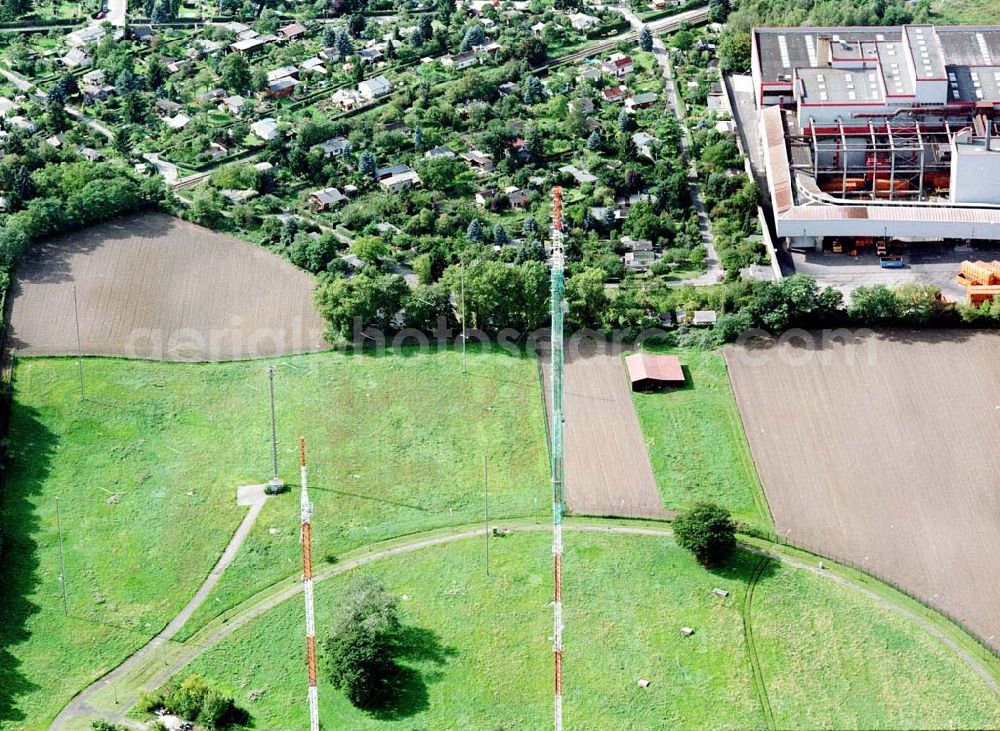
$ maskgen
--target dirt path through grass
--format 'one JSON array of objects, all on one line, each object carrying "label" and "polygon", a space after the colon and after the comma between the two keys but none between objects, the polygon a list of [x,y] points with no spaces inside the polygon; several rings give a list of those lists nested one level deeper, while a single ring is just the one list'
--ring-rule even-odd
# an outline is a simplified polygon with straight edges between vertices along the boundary
[{"label": "dirt path through grass", "polygon": [[[240,505],[249,506],[249,509],[217,563],[191,600],[151,641],[113,670],[95,681],[73,698],[54,720],[50,729],[56,731],[65,728],[66,724],[79,717],[92,717],[97,715],[114,722],[121,722],[122,715],[99,713],[89,705],[88,701],[99,691],[120,679],[163,645],[171,640],[205,600],[238,553],[264,505],[267,497],[262,485],[239,487],[237,500]],[[135,704],[133,699],[129,705]]]}]

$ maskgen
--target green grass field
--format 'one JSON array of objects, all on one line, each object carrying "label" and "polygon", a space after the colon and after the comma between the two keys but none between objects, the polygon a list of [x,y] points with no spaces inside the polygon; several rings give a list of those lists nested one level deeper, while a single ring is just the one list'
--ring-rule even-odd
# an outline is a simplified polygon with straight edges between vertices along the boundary
[{"label": "green grass field", "polygon": [[[17,366],[11,431],[12,459],[2,511],[4,607],[0,607],[0,728],[41,729],[74,693],[146,641],[183,607],[220,555],[245,510],[235,505],[236,486],[266,480],[270,471],[266,362],[199,365],[92,359],[85,361],[87,399],[79,403],[76,361],[68,359],[24,359]],[[294,490],[270,500],[238,557],[193,625],[300,569],[298,533],[298,434],[308,437],[317,560],[388,537],[477,520],[482,516],[482,468],[484,454],[490,458],[491,513],[500,517],[548,510],[546,451],[535,360],[526,357],[470,353],[468,377],[462,375],[460,353],[376,357],[330,353],[275,359],[281,471]],[[68,592],[68,618],[62,614],[56,522],[56,497],[60,506]]]},{"label": "green grass field", "polygon": [[[764,728],[764,716],[751,676],[741,614],[744,594],[759,557],[741,552],[730,568],[709,573],[667,538],[570,532],[566,536],[566,724],[573,729]],[[551,711],[550,551],[548,533],[516,534],[492,542],[492,576],[483,573],[481,540],[466,540],[375,563],[365,569],[400,597],[408,645],[406,690],[397,704],[376,716],[357,711],[320,676],[321,715],[325,728],[366,729],[543,728]],[[857,591],[810,572],[771,562],[757,585],[751,615],[771,706],[778,728],[889,728],[996,727],[1000,720],[1000,699],[950,649],[911,621]],[[302,609],[299,596],[246,626],[185,668],[228,687],[261,730],[305,727]],[[321,638],[347,573],[317,587],[317,619]],[[678,630],[687,624],[696,634],[684,639]],[[725,599],[711,593],[717,586],[731,592]],[[652,681],[647,689],[637,687],[639,677]]]},{"label": "green grass field", "polygon": [[754,467],[723,359],[716,353],[697,350],[654,349],[653,351],[678,355],[684,368],[688,383],[683,389],[658,393],[634,393],[633,399],[664,505],[671,509],[681,509],[698,500],[710,500],[726,507],[740,520],[760,528],[770,528],[771,522],[762,489]]},{"label": "green grass field", "polygon": [[984,2],[977,2],[973,0],[933,0],[931,4],[932,9],[931,22],[942,24],[980,24],[995,25],[1000,17],[1000,0],[988,0]]}]

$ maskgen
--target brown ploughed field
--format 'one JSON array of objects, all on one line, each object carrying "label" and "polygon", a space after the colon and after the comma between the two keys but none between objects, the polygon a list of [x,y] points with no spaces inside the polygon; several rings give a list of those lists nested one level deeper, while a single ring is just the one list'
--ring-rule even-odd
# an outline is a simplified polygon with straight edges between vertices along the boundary
[{"label": "brown ploughed field", "polygon": [[725,354],[742,417],[778,532],[792,543],[831,557],[845,559],[895,583],[963,623],[993,647],[1000,649],[1000,448],[1000,333],[955,331],[932,332],[890,331],[856,336],[849,342],[826,342],[806,349],[801,342],[726,348]]},{"label": "brown ploughed field", "polygon": [[323,323],[312,304],[313,277],[262,249],[164,214],[145,213],[102,224],[37,245],[20,268],[14,289],[9,343],[19,355],[66,355],[78,352],[73,296],[75,285],[83,354],[176,360],[230,360],[323,350]]}]

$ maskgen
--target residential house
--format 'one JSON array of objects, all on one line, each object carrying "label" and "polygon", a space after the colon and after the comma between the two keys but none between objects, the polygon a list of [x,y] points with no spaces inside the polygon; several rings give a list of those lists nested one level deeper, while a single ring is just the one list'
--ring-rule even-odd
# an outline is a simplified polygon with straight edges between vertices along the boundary
[{"label": "residential house", "polygon": [[21,129],[32,134],[36,129],[36,125],[30,120],[22,116],[15,116],[6,118],[6,127]]},{"label": "residential house", "polygon": [[101,160],[104,156],[98,151],[92,148],[84,146],[79,146],[75,152],[90,162],[96,162]]},{"label": "residential house", "polygon": [[362,63],[367,64],[381,62],[384,58],[383,51],[376,46],[372,46],[360,50],[357,55]]},{"label": "residential house", "polygon": [[461,154],[460,158],[468,164],[472,168],[482,173],[488,172],[494,170],[494,162],[492,157],[478,150],[471,150]]},{"label": "residential house", "polygon": [[345,111],[349,111],[362,102],[361,96],[357,91],[350,89],[340,89],[331,96],[331,101]]},{"label": "residential house", "polygon": [[571,25],[575,30],[582,31],[588,31],[600,25],[600,19],[596,17],[582,13],[572,13],[568,15]]},{"label": "residential house", "polygon": [[459,104],[456,108],[462,116],[470,117],[479,110],[484,110],[489,108],[489,104],[479,99],[472,99],[463,103]]},{"label": "residential house", "polygon": [[62,57],[60,61],[65,67],[71,69],[87,67],[91,64],[92,60],[90,56],[80,48],[72,48],[69,52]]},{"label": "residential house", "polygon": [[441,58],[441,64],[443,67],[455,70],[462,70],[470,67],[476,65],[477,61],[476,55],[474,51],[465,51],[467,52],[451,55],[446,55]]},{"label": "residential house", "polygon": [[219,110],[227,112],[233,116],[237,116],[241,114],[246,104],[246,99],[239,95],[234,95],[223,98],[219,106]]},{"label": "residential house", "polygon": [[616,197],[616,205],[625,216],[634,204],[641,202],[655,204],[658,200],[656,196],[648,193],[634,193],[636,194],[625,195]]},{"label": "residential house", "polygon": [[571,175],[577,183],[582,184],[593,183],[597,182],[598,178],[587,171],[579,169],[574,165],[569,165],[559,168],[559,172]]},{"label": "residential house", "polygon": [[477,58],[491,61],[494,60],[502,49],[502,45],[495,41],[491,41],[484,44],[476,46],[472,49]]},{"label": "residential house", "polygon": [[277,33],[279,38],[284,41],[287,42],[299,40],[305,37],[306,29],[302,24],[295,22],[278,29]]},{"label": "residential house", "polygon": [[379,126],[379,131],[389,133],[398,133],[408,137],[413,135],[413,130],[403,122],[399,121],[394,121],[392,122],[386,123]]},{"label": "residential house", "polygon": [[379,183],[385,191],[392,193],[396,193],[420,185],[421,181],[418,174],[412,168],[405,171],[380,180]]},{"label": "residential house", "polygon": [[350,142],[345,138],[339,137],[329,139],[314,146],[322,150],[324,158],[339,157],[350,151]]},{"label": "residential house", "polygon": [[504,190],[512,208],[522,209],[527,207],[531,200],[531,195],[515,186],[510,186]]},{"label": "residential house", "polygon": [[715,81],[711,86],[708,92],[706,103],[708,110],[718,112],[728,110],[728,106],[720,83]]},{"label": "residential house", "polygon": [[234,205],[239,205],[257,196],[258,192],[253,189],[221,189],[220,194]]},{"label": "residential house", "polygon": [[637,239],[627,236],[623,236],[621,239],[621,243],[627,251],[640,252],[653,251],[653,244],[651,240],[645,239]]},{"label": "residential house", "polygon": [[655,137],[643,131],[632,134],[632,140],[640,154],[650,159],[654,159],[653,150],[653,146],[659,141]]},{"label": "residential house", "polygon": [[82,95],[84,105],[91,104],[98,100],[103,101],[109,98],[115,91],[114,85],[102,84],[98,85],[90,84],[84,84],[80,86],[80,91]]},{"label": "residential house", "polygon": [[581,81],[585,80],[596,81],[601,78],[602,74],[600,68],[588,64],[584,64],[578,68],[577,79]]},{"label": "residential house", "polygon": [[292,76],[287,76],[283,78],[268,82],[268,95],[274,98],[279,98],[289,96],[294,92],[295,86],[300,82]]},{"label": "residential house", "polygon": [[250,129],[253,134],[262,140],[266,141],[270,141],[278,136],[278,122],[273,118],[268,117],[255,122],[250,125]]},{"label": "residential house", "polygon": [[322,60],[316,56],[301,63],[299,67],[303,72],[307,73],[326,74],[327,70]]},{"label": "residential house", "polygon": [[170,128],[175,131],[183,129],[192,119],[185,114],[179,113],[173,117],[168,117],[164,119],[164,123]]},{"label": "residential house", "polygon": [[90,43],[98,43],[105,37],[106,33],[103,26],[99,25],[90,25],[81,29],[72,32],[66,35],[65,40],[68,45],[73,48],[80,48]]},{"label": "residential house", "polygon": [[377,169],[375,173],[376,179],[381,180],[410,172],[412,172],[412,168],[408,165],[404,164],[397,164]]},{"label": "residential house", "polygon": [[594,109],[594,105],[591,99],[585,97],[583,98],[574,99],[569,102],[568,106],[571,111],[575,113],[581,113],[585,115],[593,113]]},{"label": "residential house", "polygon": [[627,55],[619,53],[613,53],[602,65],[605,72],[617,78],[621,78],[634,72],[634,66],[632,58]]},{"label": "residential house", "polygon": [[621,86],[613,86],[608,88],[603,89],[601,93],[603,100],[607,103],[617,103],[622,101],[626,98],[627,90]]},{"label": "residential house", "polygon": [[448,148],[443,146],[439,146],[425,152],[423,157],[426,159],[432,159],[455,158],[455,153]]},{"label": "residential house", "polygon": [[368,101],[373,101],[390,93],[393,89],[392,85],[385,76],[381,75],[358,83],[357,87],[362,97]]},{"label": "residential house", "polygon": [[83,97],[83,104],[89,104],[97,100],[105,100],[115,91],[115,87],[105,83],[105,74],[103,70],[96,69],[85,74],[81,77],[80,90]]},{"label": "residential house", "polygon": [[106,79],[104,69],[95,69],[82,75],[80,81],[82,85],[90,85],[99,86],[104,84]]},{"label": "residential house", "polygon": [[653,92],[646,92],[627,98],[624,103],[625,107],[628,111],[632,111],[649,108],[657,101],[657,94]]},{"label": "residential house", "polygon": [[287,65],[268,72],[266,77],[268,82],[275,81],[289,77],[297,76],[298,70],[295,66]]},{"label": "residential house", "polygon": [[655,252],[650,251],[630,251],[625,253],[623,257],[623,262],[627,270],[637,272],[646,272],[652,264],[654,264],[657,258]]},{"label": "residential house", "polygon": [[193,50],[195,57],[202,58],[219,53],[222,49],[222,45],[218,42],[207,39],[198,39],[194,42],[194,46],[188,53],[189,58]]},{"label": "residential house", "polygon": [[310,200],[314,209],[318,212],[325,211],[342,204],[348,201],[348,198],[344,195],[335,187],[328,187],[310,193]]},{"label": "residential house", "polygon": [[229,47],[231,51],[247,55],[251,55],[259,52],[267,45],[277,40],[277,36],[271,35],[255,35],[255,36],[238,40],[233,43],[231,43]]},{"label": "residential house", "polygon": [[192,61],[189,59],[178,59],[169,58],[164,59],[167,70],[172,74],[176,74],[192,66]]},{"label": "residential house", "polygon": [[155,112],[162,117],[171,116],[180,112],[184,108],[181,104],[165,98],[161,98],[156,100],[154,107]]},{"label": "residential house", "polygon": [[195,99],[198,103],[206,104],[219,101],[227,96],[227,94],[225,90],[221,88],[215,88],[202,93],[196,96]]},{"label": "residential house", "polygon": [[154,35],[152,29],[149,25],[139,25],[131,27],[132,36],[137,41],[143,43],[151,43]]}]

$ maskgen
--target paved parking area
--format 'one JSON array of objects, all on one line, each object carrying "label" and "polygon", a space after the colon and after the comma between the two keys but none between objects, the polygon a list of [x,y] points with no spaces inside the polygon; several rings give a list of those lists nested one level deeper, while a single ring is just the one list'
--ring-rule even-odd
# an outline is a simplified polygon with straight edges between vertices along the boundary
[{"label": "paved parking area", "polygon": [[936,246],[932,244],[913,244],[911,253],[903,257],[907,267],[902,269],[881,269],[877,255],[871,254],[854,257],[826,252],[792,252],[796,272],[813,276],[821,287],[832,287],[842,292],[847,298],[856,287],[880,284],[891,286],[911,282],[935,284],[948,297],[961,302],[965,296],[965,288],[954,282],[962,260],[989,260],[1000,259],[1000,249],[977,249],[973,251],[956,251],[949,247]]}]

